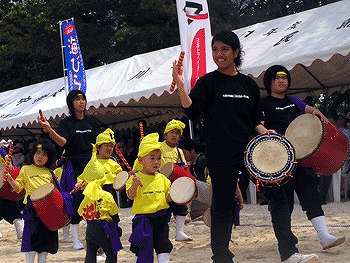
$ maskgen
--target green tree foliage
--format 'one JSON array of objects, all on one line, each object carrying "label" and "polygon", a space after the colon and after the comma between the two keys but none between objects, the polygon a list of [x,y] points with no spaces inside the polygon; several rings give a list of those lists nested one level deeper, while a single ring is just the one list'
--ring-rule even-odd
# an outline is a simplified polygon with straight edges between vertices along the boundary
[{"label": "green tree foliage", "polygon": [[57,31],[57,27],[53,26],[53,22],[50,17],[46,15],[45,5],[38,1],[34,1],[30,5],[14,4],[5,4],[5,9],[2,9],[0,20],[0,59],[1,63],[0,72],[0,91],[8,90],[31,84],[50,79],[55,76],[54,71],[59,58],[56,54],[60,52],[60,48],[56,45]]}]

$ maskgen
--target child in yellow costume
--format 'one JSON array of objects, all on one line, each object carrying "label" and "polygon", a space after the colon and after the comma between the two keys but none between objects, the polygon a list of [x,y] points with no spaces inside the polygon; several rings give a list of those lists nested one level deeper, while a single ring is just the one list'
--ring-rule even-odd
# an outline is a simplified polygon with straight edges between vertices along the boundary
[{"label": "child in yellow costume", "polygon": [[[96,142],[95,144],[97,152],[97,160],[105,167],[108,172],[106,175],[106,181],[104,185],[103,184],[103,189],[111,193],[116,203],[117,203],[117,195],[115,190],[114,190],[112,185],[118,173],[122,171],[122,169],[118,163],[109,157],[112,155],[115,144],[114,132],[109,128],[108,128],[99,134],[96,138]],[[84,174],[79,175],[77,179],[77,184],[75,185],[75,189],[79,189],[83,190],[85,186],[86,182],[85,177],[84,179]],[[63,242],[70,242],[69,237],[69,225],[64,227],[63,228]]]},{"label": "child in yellow costume", "polygon": [[[177,147],[185,127],[184,123],[178,120],[174,119],[168,122],[164,131],[164,136],[165,140],[161,143],[162,149],[162,159],[161,168],[165,164],[169,162],[174,163],[182,167],[186,167],[186,162],[185,157],[182,150]],[[176,232],[175,241],[192,241],[193,239],[187,235],[184,231],[184,227],[187,214],[188,216],[188,209],[186,205],[179,205],[173,202],[169,202],[170,208],[168,212],[168,219],[170,222],[171,214],[173,214],[176,220]],[[133,170],[142,170],[142,165],[136,160],[133,167]]]},{"label": "child in yellow costume", "polygon": [[144,137],[139,147],[138,160],[142,168],[136,175],[129,178],[126,184],[126,188],[129,199],[133,200],[132,211],[135,216],[133,219],[132,230],[133,230],[129,240],[131,244],[130,250],[137,255],[137,263],[150,262],[154,262],[153,255],[153,248],[155,249],[159,263],[169,263],[169,256],[173,246],[169,239],[169,228],[167,215],[167,211],[169,207],[171,182],[166,176],[158,172],[161,164],[161,146],[159,143],[159,137],[158,133],[152,133]]},{"label": "child in yellow costume", "polygon": [[[175,163],[183,168],[187,165],[185,157],[182,149],[178,148],[177,146],[181,138],[185,125],[184,123],[178,120],[174,119],[167,123],[164,132],[164,136],[165,140],[161,143],[162,147],[162,166],[168,162]],[[171,216],[171,212],[174,216],[176,221],[176,232],[175,241],[192,241],[193,239],[187,235],[184,231],[184,227],[187,214],[188,216],[188,207],[185,205],[179,205],[171,201],[170,206],[169,221]]]},{"label": "child in yellow costume", "polygon": [[78,213],[87,221],[86,236],[86,250],[85,263],[96,262],[96,254],[99,248],[101,247],[106,255],[106,262],[117,262],[117,253],[122,247],[120,239],[121,233],[121,229],[118,225],[119,221],[119,209],[113,198],[112,194],[102,189],[102,186],[108,181],[107,177],[109,173],[107,170],[97,159],[96,147],[94,144],[93,149],[92,158],[86,166],[82,175],[87,184],[83,192],[84,198],[78,209]]}]

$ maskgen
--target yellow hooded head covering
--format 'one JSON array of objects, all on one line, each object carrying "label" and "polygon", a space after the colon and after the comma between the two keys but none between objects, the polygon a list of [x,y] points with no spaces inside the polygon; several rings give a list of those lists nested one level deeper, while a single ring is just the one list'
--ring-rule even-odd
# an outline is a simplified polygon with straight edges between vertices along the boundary
[{"label": "yellow hooded head covering", "polygon": [[97,146],[93,145],[92,157],[85,167],[83,172],[81,176],[83,177],[88,184],[87,185],[83,193],[87,197],[92,200],[99,200],[101,196],[103,191],[101,186],[105,183],[106,179],[106,175],[108,171],[106,169],[97,159],[96,152],[96,147]]},{"label": "yellow hooded head covering", "polygon": [[168,122],[164,131],[164,134],[169,132],[174,129],[178,129],[178,131],[179,129],[181,136],[183,132],[183,128],[184,129],[186,125],[182,122],[178,120],[177,120],[174,119],[169,122]]},{"label": "yellow hooded head covering", "polygon": [[107,128],[105,131],[100,133],[96,138],[96,145],[100,145],[104,143],[113,143],[115,146],[115,142],[114,133],[110,128]]},{"label": "yellow hooded head covering", "polygon": [[138,155],[139,157],[143,157],[145,156],[154,150],[161,150],[161,145],[159,142],[159,134],[157,133],[151,133],[144,137],[140,144],[139,149]]}]

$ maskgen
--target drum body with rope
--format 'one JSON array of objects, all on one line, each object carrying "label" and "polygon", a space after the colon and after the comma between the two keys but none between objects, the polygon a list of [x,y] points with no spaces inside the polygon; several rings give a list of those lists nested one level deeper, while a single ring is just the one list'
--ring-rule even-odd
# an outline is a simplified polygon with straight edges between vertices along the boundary
[{"label": "drum body with rope", "polygon": [[196,182],[196,178],[189,172],[184,169],[178,165],[170,162],[165,164],[164,164],[160,170],[160,173],[164,174],[172,183],[177,179],[181,177],[186,177],[190,178],[195,182]]},{"label": "drum body with rope", "polygon": [[195,199],[196,200],[209,206],[211,206],[212,200],[212,188],[210,184],[198,180],[196,181],[197,191],[197,195]]},{"label": "drum body with rope", "polygon": [[30,197],[33,204],[33,206],[42,222],[46,225],[47,228],[53,231],[58,229],[68,224],[71,221],[65,211],[65,207],[64,200],[61,194],[58,190],[52,183],[48,183],[41,186],[34,190]]},{"label": "drum body with rope", "polygon": [[197,190],[197,194],[196,196],[191,203],[190,210],[190,214],[192,219],[199,218],[197,217],[202,216],[205,210],[211,207],[212,199],[212,188],[210,184],[197,180],[196,182]]},{"label": "drum body with rope", "polygon": [[128,172],[124,171],[122,171],[118,173],[113,183],[113,188],[117,191],[119,192],[124,190],[126,186],[126,183],[129,177],[129,176]]},{"label": "drum body with rope", "polygon": [[346,136],[332,124],[322,122],[317,116],[310,114],[304,114],[299,116],[290,123],[286,131],[285,136],[292,144],[295,150],[296,159],[300,165],[313,168],[316,174],[321,175],[329,175],[334,173],[341,168],[348,154],[348,142]]},{"label": "drum body with rope", "polygon": [[292,145],[284,136],[277,134],[263,134],[255,137],[248,143],[244,155],[244,161],[247,169],[250,174],[251,180],[257,185],[269,187],[274,187],[279,186],[287,182],[292,176],[292,172],[296,165],[295,153]]},{"label": "drum body with rope", "polygon": [[188,204],[189,203],[196,197],[197,193],[197,189],[196,184],[191,178],[187,177],[179,177],[171,184],[170,193],[171,200],[177,204],[182,205]]},{"label": "drum body with rope", "polygon": [[[13,201],[17,201],[23,198],[24,194],[25,194],[25,190],[23,190],[19,193],[15,192],[9,183],[7,182],[4,183],[3,180],[5,168],[5,164],[4,163],[0,163],[0,197],[4,198],[5,199]],[[20,169],[16,167],[12,167],[11,171],[10,169],[10,173],[11,177],[15,180],[18,176],[20,171]]]}]

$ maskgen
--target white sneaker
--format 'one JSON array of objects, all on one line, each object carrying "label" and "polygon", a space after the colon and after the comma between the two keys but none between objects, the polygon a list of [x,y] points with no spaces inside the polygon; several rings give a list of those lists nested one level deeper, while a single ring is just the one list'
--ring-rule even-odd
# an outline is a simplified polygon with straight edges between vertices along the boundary
[{"label": "white sneaker", "polygon": [[0,238],[2,238],[2,233],[0,231]]},{"label": "white sneaker", "polygon": [[332,238],[328,240],[326,241],[328,242],[321,242],[321,244],[323,248],[323,250],[326,250],[333,247],[340,245],[340,244],[344,243],[345,239],[345,237],[338,237],[332,236]]},{"label": "white sneaker", "polygon": [[96,259],[97,261],[101,261],[105,262],[106,258],[106,254],[104,253],[101,255],[97,255]]},{"label": "white sneaker", "polygon": [[73,240],[73,249],[78,250],[84,249],[84,246],[79,240],[74,242]]},{"label": "white sneaker", "polygon": [[281,262],[284,263],[314,263],[318,262],[319,257],[315,254],[306,254],[294,253],[294,254],[287,259],[287,260]]}]

